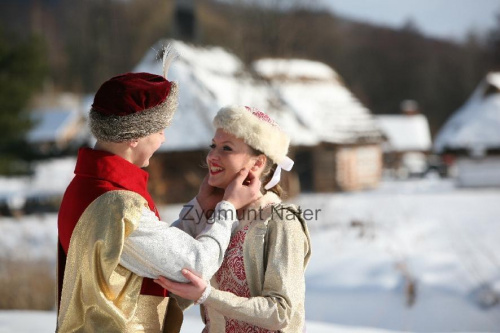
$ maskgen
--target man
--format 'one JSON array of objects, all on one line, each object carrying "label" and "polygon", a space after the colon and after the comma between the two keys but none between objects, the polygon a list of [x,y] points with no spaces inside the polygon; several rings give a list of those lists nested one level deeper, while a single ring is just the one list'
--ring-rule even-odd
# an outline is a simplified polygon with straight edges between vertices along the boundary
[{"label": "man", "polygon": [[[168,296],[168,291],[152,281],[162,275],[181,282],[189,282],[180,271],[185,267],[208,280],[217,270],[229,242],[231,229],[236,217],[236,211],[257,198],[260,185],[255,178],[247,185],[242,185],[249,173],[243,170],[225,192],[223,200],[217,205],[209,228],[195,239],[167,223],[160,221],[156,207],[147,189],[148,174],[140,168],[147,166],[151,157],[164,141],[164,130],[169,124],[177,107],[177,85],[164,77],[147,73],[128,73],[107,80],[96,93],[90,114],[90,127],[97,141],[94,149],[82,148],[78,154],[74,178],[66,190],[59,213],[58,225],[59,235],[59,293],[58,332],[179,332],[183,314],[174,298]],[[210,197],[200,192],[199,202]]]}]

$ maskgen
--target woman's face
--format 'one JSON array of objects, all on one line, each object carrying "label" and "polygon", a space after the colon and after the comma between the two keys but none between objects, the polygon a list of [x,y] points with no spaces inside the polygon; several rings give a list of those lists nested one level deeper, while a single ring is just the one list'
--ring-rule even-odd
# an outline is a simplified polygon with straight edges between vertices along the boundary
[{"label": "woman's face", "polygon": [[211,186],[225,189],[241,169],[246,168],[250,169],[254,173],[256,177],[260,177],[259,171],[262,172],[261,168],[255,166],[260,164],[258,156],[253,155],[251,149],[243,140],[238,138],[231,134],[225,132],[221,129],[217,129],[212,141],[209,152],[206,159],[209,170],[209,177],[208,182]]}]

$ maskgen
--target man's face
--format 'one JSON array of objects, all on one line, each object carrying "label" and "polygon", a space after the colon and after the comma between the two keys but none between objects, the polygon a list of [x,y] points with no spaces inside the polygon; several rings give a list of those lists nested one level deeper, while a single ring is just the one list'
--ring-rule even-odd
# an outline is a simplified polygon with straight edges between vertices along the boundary
[{"label": "man's face", "polygon": [[149,161],[152,156],[165,140],[164,132],[162,129],[161,131],[139,139],[137,145],[133,149],[133,163],[141,168],[149,166]]}]

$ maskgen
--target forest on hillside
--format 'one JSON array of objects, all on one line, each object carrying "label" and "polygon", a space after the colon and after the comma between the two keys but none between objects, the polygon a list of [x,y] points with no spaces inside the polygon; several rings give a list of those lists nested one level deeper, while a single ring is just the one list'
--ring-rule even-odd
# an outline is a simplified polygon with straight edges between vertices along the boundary
[{"label": "forest on hillside", "polygon": [[[201,45],[220,45],[235,53],[246,63],[262,57],[297,57],[322,61],[335,69],[358,98],[375,114],[399,113],[402,100],[413,99],[419,103],[421,111],[428,117],[434,135],[451,113],[460,106],[487,72],[500,68],[500,12],[496,28],[484,35],[470,34],[466,41],[451,41],[432,38],[423,35],[411,20],[397,30],[348,20],[322,8],[317,1],[294,0],[293,5],[283,6],[284,0],[269,1],[270,6],[259,6],[250,1],[234,1],[198,0],[195,7],[196,35],[190,42]],[[175,0],[81,0],[75,1],[53,0],[3,0],[0,6],[0,52],[7,53],[18,45],[26,47],[26,41],[35,38],[39,42],[27,44],[36,46],[46,64],[47,71],[39,71],[44,83],[40,88],[81,93],[93,93],[106,78],[131,69],[154,43],[163,38],[180,38],[174,27]],[[4,112],[6,95],[0,96],[0,109]]]}]

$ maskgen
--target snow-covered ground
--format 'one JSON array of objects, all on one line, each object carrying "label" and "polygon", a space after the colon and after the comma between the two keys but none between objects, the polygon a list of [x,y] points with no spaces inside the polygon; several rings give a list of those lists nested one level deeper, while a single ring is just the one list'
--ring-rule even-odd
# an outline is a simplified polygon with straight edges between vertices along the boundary
[{"label": "snow-covered ground", "polygon": [[[313,258],[307,272],[307,303],[309,319],[333,322],[338,324],[380,327],[388,329],[420,332],[481,331],[500,332],[500,257],[499,190],[456,190],[451,182],[417,181],[402,183],[385,183],[376,191],[327,196],[323,195],[310,195],[299,198],[301,205],[322,208],[323,217],[310,223],[313,236]],[[406,302],[414,302],[411,307]]]},{"label": "snow-covered ground", "polygon": [[[441,332],[500,332],[500,189],[457,189],[452,181],[435,179],[409,181],[384,181],[378,189],[362,192],[326,194],[304,194],[292,200],[308,212],[313,249],[313,255],[307,271],[306,319],[308,332]],[[27,258],[44,258],[55,265],[56,214],[47,214],[42,217],[30,216],[20,220],[0,218],[0,256]],[[55,312],[0,311],[0,332],[51,332],[55,326]],[[195,308],[188,311],[184,332],[200,332],[201,325]],[[173,220],[181,206],[164,206],[161,212],[164,220]]]},{"label": "snow-covered ground", "polygon": [[[0,333],[33,333],[54,332],[56,316],[55,312],[39,311],[14,311],[0,311]],[[318,322],[307,322],[307,332],[311,333],[330,333],[334,332],[351,333],[395,333],[387,330],[359,327],[352,327],[339,325],[335,325]],[[203,324],[199,318],[193,315],[185,316],[182,328],[180,333],[188,333],[201,332],[203,328]]]}]

